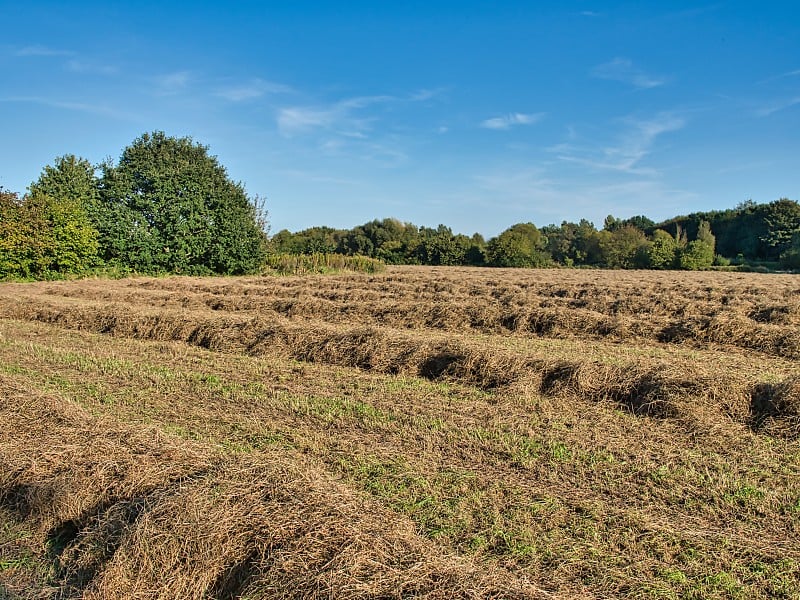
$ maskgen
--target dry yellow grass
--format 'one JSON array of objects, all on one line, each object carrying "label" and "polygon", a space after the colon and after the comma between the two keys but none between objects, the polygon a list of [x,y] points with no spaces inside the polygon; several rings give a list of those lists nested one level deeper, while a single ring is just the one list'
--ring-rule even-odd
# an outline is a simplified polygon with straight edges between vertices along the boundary
[{"label": "dry yellow grass", "polygon": [[391,268],[385,274],[274,278],[97,280],[0,286],[0,513],[2,521],[0,585],[12,597],[168,598],[379,597],[582,597],[791,598],[800,595],[800,399],[797,376],[798,281],[791,277],[720,273],[641,273]]}]

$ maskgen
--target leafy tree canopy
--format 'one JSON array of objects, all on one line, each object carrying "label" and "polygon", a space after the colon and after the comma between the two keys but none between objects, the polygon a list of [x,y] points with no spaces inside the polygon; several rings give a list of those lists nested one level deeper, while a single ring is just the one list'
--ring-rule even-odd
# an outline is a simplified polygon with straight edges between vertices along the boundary
[{"label": "leafy tree canopy", "polygon": [[104,164],[100,187],[100,207],[98,211],[98,227],[105,259],[142,272],[150,272],[242,274],[257,271],[262,266],[266,250],[265,219],[255,200],[248,197],[241,184],[232,182],[216,158],[209,155],[207,147],[193,142],[191,138],[172,138],[162,132],[142,135],[123,151],[118,165]]},{"label": "leafy tree canopy", "polygon": [[547,240],[533,223],[520,223],[511,227],[489,242],[487,249],[487,261],[491,266],[506,267],[539,267],[547,265],[550,261],[550,255],[545,251]]},{"label": "leafy tree canopy", "polygon": [[29,186],[31,195],[46,195],[57,201],[69,201],[79,204],[90,214],[97,210],[97,205],[99,198],[99,183],[95,173],[95,168],[85,159],[70,154],[55,158],[54,164],[45,167],[37,180]]}]

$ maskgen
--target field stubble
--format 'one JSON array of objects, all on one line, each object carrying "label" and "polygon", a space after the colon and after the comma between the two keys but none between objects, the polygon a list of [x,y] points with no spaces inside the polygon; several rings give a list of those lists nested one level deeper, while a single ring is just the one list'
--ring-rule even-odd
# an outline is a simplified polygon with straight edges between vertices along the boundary
[{"label": "field stubble", "polygon": [[392,268],[382,275],[215,279],[180,278],[11,284],[0,287],[0,388],[6,400],[0,411],[0,497],[3,525],[0,583],[11,597],[532,597],[795,597],[800,594],[800,346],[800,285],[796,277],[724,273],[646,273]]}]

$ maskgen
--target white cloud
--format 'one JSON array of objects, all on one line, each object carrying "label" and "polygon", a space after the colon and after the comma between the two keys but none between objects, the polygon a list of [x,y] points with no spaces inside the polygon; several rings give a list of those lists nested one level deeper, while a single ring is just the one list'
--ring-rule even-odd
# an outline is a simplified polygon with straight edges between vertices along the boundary
[{"label": "white cloud", "polygon": [[[563,220],[577,220],[586,218],[602,226],[602,219],[610,213],[621,216],[631,216],[644,213],[656,218],[666,218],[675,214],[681,205],[691,204],[697,201],[697,194],[688,190],[676,188],[659,179],[648,178],[616,181],[607,177],[587,178],[575,178],[553,172],[550,168],[531,166],[503,167],[491,172],[474,176],[473,180],[476,184],[454,196],[462,203],[466,197],[473,204],[487,211],[497,212],[500,202],[504,213],[511,212],[516,213],[519,220],[532,220],[541,226],[549,222],[558,223]],[[501,223],[503,227],[510,226],[510,222]]]},{"label": "white cloud", "polygon": [[39,97],[17,96],[19,97],[8,97],[0,98],[0,102],[15,102],[37,104],[48,107],[88,113],[90,114],[124,120],[138,120],[134,115],[116,110],[107,106],[77,102],[57,101]]},{"label": "white cloud", "polygon": [[329,128],[336,120],[339,112],[335,108],[331,109],[303,107],[288,107],[279,109],[277,120],[279,130],[285,135],[291,135],[308,131],[319,128]]},{"label": "white cloud", "polygon": [[165,74],[155,78],[159,93],[167,95],[175,94],[186,88],[192,79],[192,75],[190,71],[183,70]]},{"label": "white cloud", "polygon": [[340,186],[348,186],[357,187],[365,185],[363,181],[336,176],[332,176],[313,171],[290,169],[283,172],[290,177],[304,181],[311,181],[319,183],[333,184]]},{"label": "white cloud", "polygon": [[491,118],[483,121],[480,126],[484,128],[496,130],[506,130],[519,125],[531,125],[536,123],[544,117],[544,113],[527,114],[521,113],[511,113],[503,116]]},{"label": "white cloud", "polygon": [[328,130],[347,137],[365,137],[365,132],[370,129],[371,118],[358,115],[359,111],[373,105],[390,102],[397,99],[390,96],[363,96],[343,100],[327,106],[297,106],[278,109],[277,122],[279,130],[283,135],[289,136],[311,132],[315,130]]},{"label": "white cloud", "polygon": [[791,71],[768,77],[758,82],[758,84],[762,84],[780,79],[798,76],[800,75],[800,69],[796,69]]},{"label": "white cloud", "polygon": [[441,88],[437,88],[435,89],[422,89],[410,95],[409,100],[416,102],[429,100],[441,95],[444,90]]},{"label": "white cloud", "polygon": [[800,104],[800,96],[799,96],[771,104],[763,107],[755,111],[756,116],[761,118],[769,116],[775,113]]},{"label": "white cloud", "polygon": [[239,102],[259,98],[265,95],[272,94],[290,93],[293,91],[291,87],[283,84],[267,81],[260,79],[254,79],[249,82],[244,84],[223,88],[218,90],[214,95],[224,98],[233,102]]},{"label": "white cloud", "polygon": [[615,143],[598,148],[597,146],[582,147],[577,144],[560,144],[548,149],[556,154],[560,160],[574,163],[596,169],[622,172],[631,174],[652,176],[657,174],[656,170],[639,166],[640,162],[649,154],[658,137],[662,134],[682,129],[686,123],[684,118],[669,112],[662,112],[649,119],[626,118],[621,121],[626,129],[616,137]]},{"label": "white cloud", "polygon": [[391,106],[407,105],[432,99],[442,93],[442,89],[421,89],[409,95],[402,96],[384,95],[358,96],[344,99],[328,104],[297,106],[286,106],[278,109],[276,118],[279,131],[286,136],[291,136],[321,131],[352,138],[365,138],[380,115],[379,111]]},{"label": "white cloud", "polygon": [[51,48],[41,45],[32,45],[21,48],[14,52],[15,56],[23,57],[34,56],[46,57],[51,56],[73,56],[75,53],[71,51]]},{"label": "white cloud", "polygon": [[592,71],[592,76],[596,78],[608,80],[617,81],[628,84],[640,89],[647,89],[656,87],[666,84],[666,78],[652,76],[637,67],[633,65],[632,61],[626,58],[616,58],[611,61],[597,66]]},{"label": "white cloud", "polygon": [[116,67],[105,65],[99,65],[80,61],[72,59],[66,63],[66,68],[70,71],[78,73],[97,74],[109,76],[115,74],[119,71]]},{"label": "white cloud", "polygon": [[[307,151],[323,155],[327,158],[363,164],[369,167],[394,168],[407,164],[410,159],[408,149],[411,140],[408,123],[400,114],[413,104],[435,97],[439,91],[422,90],[412,94],[396,95],[370,95],[350,97],[326,104],[292,105],[280,107],[276,110],[276,122],[279,133],[286,138],[296,138],[300,144],[306,144]],[[445,133],[447,129],[434,129],[430,126],[426,133]]]}]

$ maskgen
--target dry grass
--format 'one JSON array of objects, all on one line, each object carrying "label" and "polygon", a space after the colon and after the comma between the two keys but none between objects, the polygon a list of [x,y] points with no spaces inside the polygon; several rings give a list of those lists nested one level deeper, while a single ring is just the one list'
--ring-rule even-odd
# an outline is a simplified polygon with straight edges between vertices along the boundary
[{"label": "dry grass", "polygon": [[537,597],[538,589],[494,568],[485,568],[446,554],[416,534],[411,522],[354,493],[290,451],[276,449],[253,456],[229,457],[201,444],[167,438],[155,428],[124,426],[107,418],[93,416],[69,401],[22,391],[5,377],[0,377],[0,388],[6,400],[0,411],[5,427],[0,438],[0,458],[7,467],[0,478],[0,499],[17,517],[34,524],[41,545],[49,549],[61,588],[83,590],[86,598],[181,598],[238,597],[248,586],[264,597],[402,597],[410,594],[427,598]]},{"label": "dry grass", "polygon": [[581,597],[790,598],[800,595],[800,391],[798,387],[796,278],[735,274],[671,274],[633,273],[391,268],[379,276],[206,279],[180,278],[46,283],[0,286],[0,465],[0,515],[15,558],[0,564],[0,583],[11,597],[168,598],[377,597]]}]

